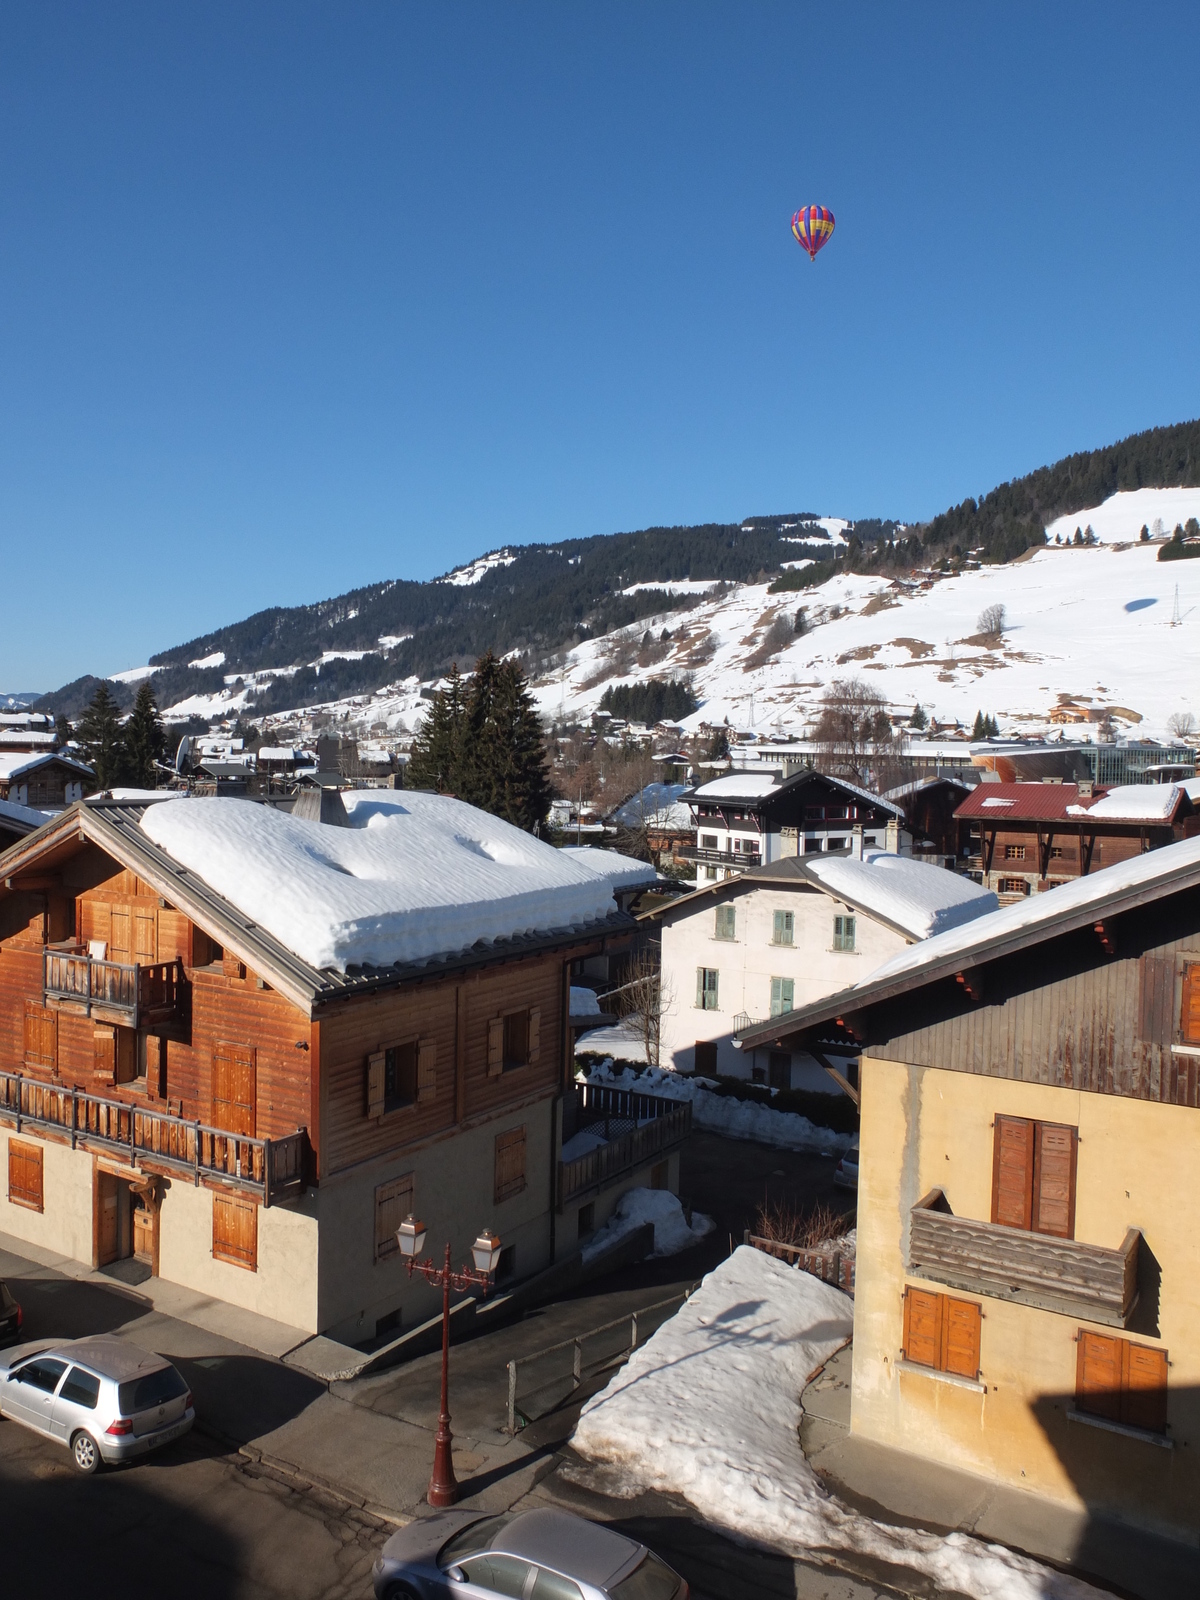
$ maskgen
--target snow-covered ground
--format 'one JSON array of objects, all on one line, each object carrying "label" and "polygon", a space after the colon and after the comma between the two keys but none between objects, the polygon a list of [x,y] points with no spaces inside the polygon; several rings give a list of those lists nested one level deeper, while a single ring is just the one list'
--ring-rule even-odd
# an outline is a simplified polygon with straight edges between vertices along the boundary
[{"label": "snow-covered ground", "polygon": [[[777,1147],[826,1155],[840,1155],[856,1137],[823,1128],[797,1113],[776,1111],[766,1104],[715,1094],[712,1080],[687,1076],[660,1068],[648,1068],[640,1074],[602,1062],[585,1073],[588,1082],[632,1090],[668,1099],[691,1100],[694,1125],[728,1136]],[[590,1042],[618,1032],[614,1029],[601,1029],[583,1035],[577,1043],[577,1052],[588,1052],[610,1047]],[[633,1055],[625,1054],[624,1059],[633,1061]]]},{"label": "snow-covered ground", "polygon": [[1139,540],[1141,528],[1146,527],[1153,537],[1169,536],[1177,525],[1184,525],[1191,517],[1200,520],[1200,487],[1164,489],[1151,488],[1116,493],[1098,507],[1058,518],[1046,527],[1049,540],[1073,538],[1076,529],[1084,531],[1090,526],[1096,538],[1103,542]]},{"label": "snow-covered ground", "polygon": [[694,1211],[690,1227],[679,1199],[668,1191],[639,1188],[629,1191],[622,1197],[609,1220],[589,1240],[582,1253],[585,1264],[646,1224],[651,1222],[654,1227],[653,1257],[664,1257],[676,1254],[699,1242],[714,1229],[712,1217]]},{"label": "snow-covered ground", "polygon": [[487,554],[466,566],[455,570],[438,581],[444,582],[457,586],[472,586],[480,582],[487,572],[497,567],[508,566],[515,562],[516,557],[506,549]]},{"label": "snow-covered ground", "polygon": [[945,1536],[875,1521],[844,1506],[823,1489],[799,1447],[800,1394],[809,1376],[851,1337],[853,1303],[837,1289],[744,1245],[711,1273],[678,1312],[632,1355],[604,1391],[585,1406],[572,1441],[580,1454],[601,1466],[605,1492],[632,1496],[648,1488],[683,1495],[708,1521],[738,1537],[811,1559],[815,1553],[850,1553],[903,1568],[947,1591],[988,1600],[1098,1600],[1099,1590],[1007,1550],[956,1532]]}]

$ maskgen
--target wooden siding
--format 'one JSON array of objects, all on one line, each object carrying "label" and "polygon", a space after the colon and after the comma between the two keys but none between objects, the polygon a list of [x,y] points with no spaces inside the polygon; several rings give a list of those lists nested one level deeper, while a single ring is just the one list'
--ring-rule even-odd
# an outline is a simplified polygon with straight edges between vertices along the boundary
[{"label": "wooden siding", "polygon": [[[321,1112],[323,1172],[333,1172],[450,1131],[460,1123],[497,1115],[533,1099],[549,1097],[562,1085],[563,953],[552,952],[459,978],[449,977],[339,1003],[322,1011],[319,1034],[323,1091]],[[432,1067],[417,1103],[380,1116],[368,1116],[367,1077],[369,1056],[392,1044],[415,1038],[433,1054]],[[524,1009],[540,1011],[540,1045],[535,1062],[490,1076],[488,1062],[489,1025],[506,1014]]]},{"label": "wooden siding", "polygon": [[1105,925],[1106,937],[1116,940],[1116,957],[1106,955],[1099,936],[1090,929],[1061,937],[973,971],[983,997],[976,1005],[952,979],[872,1008],[864,1054],[894,1061],[1200,1108],[1200,1055],[1183,1053],[1182,1014],[1186,968],[1200,961],[1200,896],[1179,895]]}]

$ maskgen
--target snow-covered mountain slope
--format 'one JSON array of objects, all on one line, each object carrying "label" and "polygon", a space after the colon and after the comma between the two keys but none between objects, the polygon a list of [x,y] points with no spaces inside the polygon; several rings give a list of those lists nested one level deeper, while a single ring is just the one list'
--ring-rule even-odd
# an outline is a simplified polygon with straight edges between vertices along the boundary
[{"label": "snow-covered mountain slope", "polygon": [[1169,536],[1176,526],[1186,524],[1191,517],[1200,520],[1200,487],[1171,489],[1150,488],[1116,493],[1097,508],[1058,517],[1048,524],[1046,531],[1049,541],[1072,539],[1076,530],[1090,529],[1101,542],[1136,541],[1144,526],[1153,537]]}]

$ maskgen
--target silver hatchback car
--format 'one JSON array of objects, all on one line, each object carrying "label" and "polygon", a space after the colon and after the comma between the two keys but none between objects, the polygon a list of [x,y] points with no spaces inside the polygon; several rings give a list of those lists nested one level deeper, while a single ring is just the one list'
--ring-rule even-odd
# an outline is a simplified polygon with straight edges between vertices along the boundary
[{"label": "silver hatchback car", "polygon": [[115,1337],[99,1336],[74,1341],[44,1340],[6,1350],[0,1358],[0,1414],[69,1447],[73,1464],[81,1473],[92,1474],[103,1463],[120,1463],[175,1440],[191,1429],[195,1416],[188,1384],[170,1362]]}]

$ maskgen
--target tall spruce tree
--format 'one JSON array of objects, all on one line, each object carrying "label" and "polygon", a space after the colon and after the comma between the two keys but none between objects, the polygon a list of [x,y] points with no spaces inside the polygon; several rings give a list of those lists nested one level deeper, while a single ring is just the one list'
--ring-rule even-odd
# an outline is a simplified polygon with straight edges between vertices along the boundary
[{"label": "tall spruce tree", "polygon": [[89,765],[94,769],[98,789],[106,789],[122,782],[126,773],[126,751],[117,706],[105,683],[101,682],[77,726],[77,735],[84,748]]},{"label": "tall spruce tree", "polygon": [[163,758],[166,739],[164,728],[150,680],[146,678],[139,687],[133,711],[124,729],[125,768],[128,781],[135,786],[150,789],[156,787],[156,763]]},{"label": "tall spruce tree", "polygon": [[468,697],[466,720],[464,799],[532,833],[545,821],[552,796],[541,723],[520,664],[514,659],[499,661],[490,651],[478,661]]},{"label": "tall spruce tree", "polygon": [[446,690],[435,691],[428,715],[414,741],[406,771],[406,782],[411,788],[460,794],[462,779],[465,708],[463,684],[455,663],[449,674]]}]

